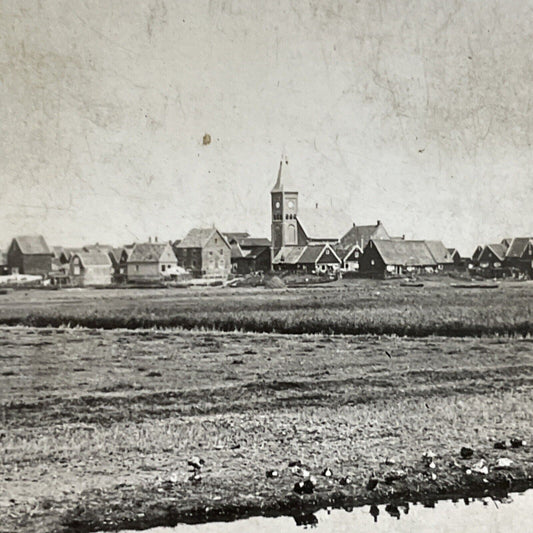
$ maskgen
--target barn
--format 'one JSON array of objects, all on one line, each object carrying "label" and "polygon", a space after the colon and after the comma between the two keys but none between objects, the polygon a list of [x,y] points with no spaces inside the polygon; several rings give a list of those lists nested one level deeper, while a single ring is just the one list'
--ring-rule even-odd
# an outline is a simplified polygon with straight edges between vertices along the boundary
[{"label": "barn", "polygon": [[52,251],[47,244],[43,236],[39,235],[28,235],[24,236],[18,236],[13,239],[8,250],[8,265],[10,270],[13,274],[36,275],[47,276],[52,269]]}]

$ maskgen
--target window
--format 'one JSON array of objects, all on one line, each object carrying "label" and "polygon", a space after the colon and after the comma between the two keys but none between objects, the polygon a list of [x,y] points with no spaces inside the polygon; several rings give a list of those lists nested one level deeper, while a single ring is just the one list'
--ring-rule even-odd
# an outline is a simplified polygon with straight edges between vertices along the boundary
[{"label": "window", "polygon": [[218,239],[215,237],[214,241],[216,245],[218,243]]},{"label": "window", "polygon": [[219,251],[221,256],[222,254],[223,256],[223,249],[221,249]]},{"label": "window", "polygon": [[163,273],[166,269],[166,266],[165,265],[161,265],[161,270]]},{"label": "window", "polygon": [[136,272],[140,271],[139,270],[139,265],[136,265]]},{"label": "window", "polygon": [[370,263],[373,267],[375,264],[375,260],[373,259],[371,259]]}]

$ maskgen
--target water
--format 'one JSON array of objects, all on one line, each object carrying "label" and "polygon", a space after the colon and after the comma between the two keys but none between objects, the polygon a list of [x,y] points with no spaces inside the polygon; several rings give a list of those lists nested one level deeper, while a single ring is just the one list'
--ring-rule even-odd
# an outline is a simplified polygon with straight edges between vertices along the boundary
[{"label": "water", "polygon": [[473,500],[467,499],[454,502],[448,500],[435,502],[433,507],[428,507],[421,504],[366,506],[345,510],[323,510],[307,515],[274,518],[256,517],[230,522],[216,522],[194,525],[180,524],[175,527],[161,527],[145,530],[150,533],[235,533],[250,532],[269,533],[300,532],[305,529],[324,533],[407,533],[422,532],[443,533],[499,533],[516,532],[525,533],[533,531],[533,489],[522,493],[511,494],[506,500],[500,501],[489,498]]}]

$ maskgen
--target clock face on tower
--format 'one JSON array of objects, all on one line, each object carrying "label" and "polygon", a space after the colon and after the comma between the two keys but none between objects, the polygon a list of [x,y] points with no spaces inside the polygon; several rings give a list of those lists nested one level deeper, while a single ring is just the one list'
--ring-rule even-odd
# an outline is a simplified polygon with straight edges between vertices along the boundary
[{"label": "clock face on tower", "polygon": [[288,203],[288,207],[291,209],[295,208],[294,207],[294,203],[291,199]]},{"label": "clock face on tower", "polygon": [[280,207],[280,203],[278,200],[275,204],[275,206],[278,210]]}]

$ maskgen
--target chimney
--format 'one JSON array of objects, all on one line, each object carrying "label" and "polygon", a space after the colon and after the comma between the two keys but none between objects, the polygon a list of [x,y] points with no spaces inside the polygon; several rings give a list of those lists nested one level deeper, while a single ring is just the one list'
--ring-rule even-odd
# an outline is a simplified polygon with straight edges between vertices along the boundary
[{"label": "chimney", "polygon": [[152,241],[152,240],[151,236],[149,236],[148,241],[150,244]]},{"label": "chimney", "polygon": [[154,238],[155,243],[159,242],[158,241],[158,237],[156,235]]},{"label": "chimney", "polygon": [[381,220],[378,219],[377,221],[377,225],[381,225]]},{"label": "chimney", "polygon": [[316,209],[318,209],[318,203],[316,203],[315,206]]}]

